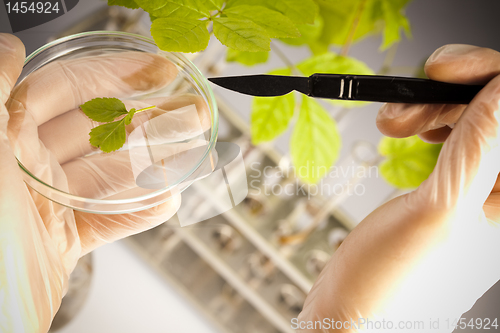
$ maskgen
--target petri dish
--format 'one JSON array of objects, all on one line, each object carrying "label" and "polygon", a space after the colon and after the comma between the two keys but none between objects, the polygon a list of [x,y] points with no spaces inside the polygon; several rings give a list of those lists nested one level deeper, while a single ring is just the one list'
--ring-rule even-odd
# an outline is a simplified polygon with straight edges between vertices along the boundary
[{"label": "petri dish", "polygon": [[[181,54],[161,51],[150,38],[122,32],[95,31],[68,36],[45,45],[27,57],[22,72],[7,104],[11,116],[8,133],[26,183],[34,190],[50,200],[73,209],[92,213],[107,214],[127,213],[147,209],[165,202],[190,186],[193,182],[210,174],[217,164],[216,144],[218,125],[218,112],[214,96],[207,80],[191,61]],[[125,132],[125,145],[114,152],[104,152],[90,144],[90,130],[104,124],[88,119],[79,106],[94,98],[119,98],[130,109],[152,108],[134,115]],[[121,115],[115,121],[123,120]]]}]

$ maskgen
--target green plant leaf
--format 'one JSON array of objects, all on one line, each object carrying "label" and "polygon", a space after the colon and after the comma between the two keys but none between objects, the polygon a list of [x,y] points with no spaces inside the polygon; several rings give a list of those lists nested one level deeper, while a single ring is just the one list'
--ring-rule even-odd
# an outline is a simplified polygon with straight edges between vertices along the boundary
[{"label": "green plant leaf", "polygon": [[417,188],[423,181],[427,179],[432,172],[436,164],[442,145],[443,144],[430,144],[423,141],[416,136],[400,139],[383,137],[378,146],[379,153],[386,158],[379,166],[382,177],[390,184],[400,189],[410,189]]},{"label": "green plant leaf", "polygon": [[[102,151],[109,152],[117,150],[121,148],[125,142],[126,138],[125,126],[131,123],[135,113],[145,111],[156,106],[150,106],[137,110],[134,108],[127,112],[125,105],[119,100],[115,98],[96,98],[81,105],[83,112],[91,119],[95,121],[108,123],[95,127],[91,130],[89,142],[94,146],[101,148]],[[124,117],[120,120],[112,122],[113,120],[124,115]]]},{"label": "green plant leaf", "polygon": [[273,75],[279,75],[290,76],[292,73],[290,68],[286,67],[282,68],[278,68],[271,71],[266,74]]},{"label": "green plant leaf", "polygon": [[301,36],[297,38],[285,38],[279,39],[283,42],[290,45],[297,46],[308,44],[312,42],[317,40],[321,34],[323,26],[323,20],[321,16],[317,16],[313,24],[301,24],[297,26],[298,29]]},{"label": "green plant leaf", "polygon": [[283,0],[281,1],[275,1],[274,9],[279,11],[296,23],[309,24],[313,24],[319,10],[318,6],[314,1],[310,0]]},{"label": "green plant leaf", "polygon": [[341,146],[341,138],[335,122],[318,102],[306,96],[303,96],[299,117],[292,134],[290,148],[292,161],[297,171],[298,176],[304,181],[308,183],[316,183],[323,177],[338,158]]},{"label": "green plant leaf", "polygon": [[240,51],[228,48],[226,58],[226,62],[238,62],[244,65],[248,66],[252,66],[258,64],[267,62],[269,56],[269,52],[248,52]]},{"label": "green plant leaf", "polygon": [[108,5],[111,6],[117,5],[132,9],[135,9],[140,8],[134,0],[108,0]]},{"label": "green plant leaf", "polygon": [[363,62],[354,58],[341,56],[331,52],[320,55],[311,57],[299,63],[297,67],[304,75],[308,76],[317,73],[325,73],[348,74],[371,75],[375,73]]},{"label": "green plant leaf", "polygon": [[392,45],[392,44],[400,41],[400,33],[401,27],[405,32],[408,37],[411,37],[410,27],[408,19],[404,16],[403,11],[404,6],[407,4],[408,0],[386,0],[382,1],[383,15],[385,23],[383,35],[383,42],[381,46],[382,50],[386,49]]},{"label": "green plant leaf", "polygon": [[90,142],[93,146],[98,147],[104,152],[108,153],[119,149],[123,146],[126,140],[126,136],[125,123],[126,121],[124,117],[123,119],[118,121],[112,122],[98,126],[92,129],[90,133]]},{"label": "green plant leaf", "polygon": [[212,10],[222,10],[225,0],[204,0],[204,4],[207,9]]},{"label": "green plant leaf", "polygon": [[[299,63],[297,67],[304,75],[309,76],[315,73],[346,74],[373,75],[374,73],[365,63],[354,58],[341,56],[331,52],[326,53],[311,57]],[[346,107],[359,107],[368,104],[367,102],[340,100],[328,100],[329,103]]]},{"label": "green plant leaf", "polygon": [[232,7],[242,5],[263,6],[281,13],[290,19],[295,23],[302,24],[308,23],[312,24],[318,12],[318,5],[312,0],[229,0],[227,6],[228,9]]},{"label": "green plant leaf", "polygon": [[221,43],[231,48],[242,51],[254,52],[259,51],[270,51],[270,39],[266,34],[265,29],[256,24],[252,20],[227,17],[214,19],[213,25],[214,33]]},{"label": "green plant leaf", "polygon": [[294,93],[290,93],[286,95],[275,97],[257,97],[253,98],[251,120],[251,127],[252,143],[257,144],[273,140],[287,129],[289,123],[293,116],[295,105]]},{"label": "green plant leaf", "polygon": [[[295,107],[295,102],[294,93],[290,93],[286,95],[275,97],[255,97],[252,102],[251,128],[252,140],[253,145],[272,140],[284,132],[287,128],[293,116]],[[273,75],[291,75],[291,70],[288,68],[280,68],[267,73]]]},{"label": "green plant leaf", "polygon": [[359,40],[374,29],[373,23],[367,9],[366,9],[373,0],[353,0],[349,1],[337,0],[332,0],[328,1],[323,1],[319,2],[320,9],[319,12],[324,21],[323,29],[320,38],[321,41],[328,44],[332,43],[338,45],[342,45],[346,42],[347,38],[361,1],[365,1],[365,9],[360,17],[356,31],[353,37],[353,41]]},{"label": "green plant leaf", "polygon": [[81,105],[80,107],[85,114],[91,119],[98,122],[108,122],[112,121],[118,117],[124,115],[128,113],[124,104],[119,99],[115,98],[96,98]]},{"label": "green plant leaf", "polygon": [[157,18],[161,17],[165,18],[169,17],[176,18],[184,18],[197,19],[210,16],[209,10],[205,6],[202,0],[135,0],[136,3],[143,9],[151,15]]},{"label": "green plant leaf", "polygon": [[131,122],[133,117],[137,111],[135,108],[132,108],[124,118],[125,125],[129,125]]},{"label": "green plant leaf", "polygon": [[224,14],[230,17],[238,17],[248,19],[252,21],[265,29],[269,37],[274,38],[282,37],[291,38],[299,37],[300,35],[299,31],[293,22],[288,18],[279,12],[260,6],[241,5],[239,6],[232,7],[224,11]]},{"label": "green plant leaf", "polygon": [[313,24],[301,24],[297,26],[301,35],[301,37],[290,39],[292,38],[281,38],[280,40],[285,43],[294,46],[307,45],[313,54],[313,55],[317,55],[322,54],[328,52],[329,44],[319,40],[323,29],[324,23],[322,16],[318,15],[315,20]]},{"label": "green plant leaf", "polygon": [[311,51],[313,55],[320,55],[328,52],[329,45],[317,40],[315,42],[314,40],[307,43],[309,48]]},{"label": "green plant leaf", "polygon": [[166,51],[181,52],[197,52],[205,49],[208,45],[210,36],[206,27],[206,21],[188,19],[166,18],[158,18],[152,22],[151,29],[151,33],[155,41],[159,48]]}]

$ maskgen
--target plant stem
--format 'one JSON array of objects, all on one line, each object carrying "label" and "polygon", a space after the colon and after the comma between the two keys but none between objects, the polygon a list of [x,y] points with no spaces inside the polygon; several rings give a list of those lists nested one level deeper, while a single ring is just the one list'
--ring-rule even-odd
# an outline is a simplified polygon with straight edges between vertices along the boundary
[{"label": "plant stem", "polygon": [[353,41],[357,28],[366,3],[366,0],[361,0],[357,9],[357,11],[354,17],[348,34],[345,42],[343,46],[342,47],[340,54],[342,56],[347,56],[348,53],[351,45]]},{"label": "plant stem", "polygon": [[222,15],[222,10],[218,10],[212,15],[211,13],[209,17],[208,16],[208,21],[213,21],[213,19],[218,17],[218,16]]},{"label": "plant stem", "polygon": [[135,112],[136,113],[142,112],[156,107],[157,106],[151,106],[144,108],[140,109]]}]

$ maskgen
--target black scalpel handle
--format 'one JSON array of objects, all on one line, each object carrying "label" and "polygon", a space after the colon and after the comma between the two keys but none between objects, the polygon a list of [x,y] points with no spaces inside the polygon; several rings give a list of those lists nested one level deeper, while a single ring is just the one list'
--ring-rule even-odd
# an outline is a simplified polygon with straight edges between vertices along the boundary
[{"label": "black scalpel handle", "polygon": [[455,104],[468,104],[474,97],[484,86],[480,85],[467,85],[447,83],[425,79],[386,76],[323,74],[312,74],[309,79],[310,91],[310,96],[322,98],[378,102],[401,103],[432,103]]}]

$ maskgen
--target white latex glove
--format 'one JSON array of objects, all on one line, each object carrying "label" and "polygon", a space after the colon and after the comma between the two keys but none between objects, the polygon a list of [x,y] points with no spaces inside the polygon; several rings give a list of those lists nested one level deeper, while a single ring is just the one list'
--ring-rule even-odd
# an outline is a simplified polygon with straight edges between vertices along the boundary
[{"label": "white latex glove", "polygon": [[[499,130],[500,108],[500,54],[494,50],[462,45],[450,45],[438,49],[427,61],[425,69],[429,78],[446,82],[472,84],[488,84],[469,105],[415,105],[387,104],[379,111],[377,125],[384,134],[395,137],[403,137],[419,134],[426,140],[444,143],[436,168],[429,178],[415,191],[393,199],[375,210],[354,229],[342,244],[320,275],[307,298],[304,308],[298,319],[305,332],[355,331],[398,332],[451,332],[454,328],[451,324],[459,319],[500,277],[500,182],[498,178],[500,170]],[[333,330],[325,325],[307,329],[308,321],[322,321],[326,318],[338,321],[353,321],[359,325],[337,324],[343,329]],[[372,326],[359,329],[360,319],[372,321]],[[392,331],[388,325],[392,321]],[[402,320],[404,327],[399,327]]]},{"label": "white latex glove", "polygon": [[[177,74],[177,67],[162,57],[149,54],[128,52],[120,54],[52,63],[31,75],[10,93],[22,69],[25,56],[24,46],[15,36],[0,33],[0,270],[0,332],[47,332],[65,294],[69,275],[80,257],[101,245],[151,228],[169,219],[180,206],[180,196],[172,196],[170,200],[153,208],[129,214],[111,215],[100,215],[78,212],[54,203],[27,187],[22,178],[15,156],[40,179],[49,180],[57,187],[93,197],[111,197],[122,191],[136,188],[129,159],[120,159],[120,152],[115,153],[116,159],[107,158],[105,164],[99,155],[84,157],[93,150],[88,141],[88,131],[95,125],[78,110],[78,106],[94,97],[111,97],[126,98],[160,88],[171,82]],[[155,118],[155,113],[196,105],[203,129],[211,124],[205,102],[199,97],[187,95],[154,101],[159,108],[138,115],[127,129],[130,133],[143,119]],[[200,133],[189,129],[189,124],[178,112],[172,114],[180,140]],[[82,173],[95,178],[93,182],[79,182]],[[141,103],[131,101],[126,104],[137,105]]]}]

